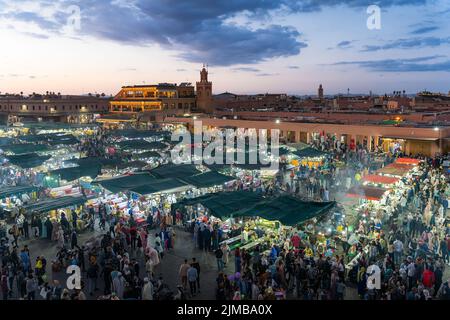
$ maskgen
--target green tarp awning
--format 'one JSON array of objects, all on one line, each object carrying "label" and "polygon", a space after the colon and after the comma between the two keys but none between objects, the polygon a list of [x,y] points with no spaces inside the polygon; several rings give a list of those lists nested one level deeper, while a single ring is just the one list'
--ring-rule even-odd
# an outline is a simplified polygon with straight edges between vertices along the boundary
[{"label": "green tarp awning", "polygon": [[70,135],[63,135],[57,136],[51,135],[49,141],[50,144],[53,145],[73,145],[79,143],[79,140],[72,135],[68,134]]},{"label": "green tarp awning", "polygon": [[132,157],[135,159],[155,158],[160,158],[161,156],[161,154],[155,151],[145,151],[147,152],[137,153],[133,153]]},{"label": "green tarp awning", "polygon": [[251,207],[234,213],[235,216],[252,217],[260,217],[272,221],[279,221],[284,225],[293,226],[304,222],[315,217],[317,217],[325,213],[334,206],[335,202],[307,202],[291,196],[285,195],[277,198],[265,200]]},{"label": "green tarp awning", "polygon": [[95,184],[100,184],[104,188],[114,193],[126,191],[136,188],[140,186],[145,185],[156,179],[148,173],[134,173],[134,174],[117,177],[114,178],[101,180],[93,182]]},{"label": "green tarp awning", "polygon": [[75,197],[71,196],[66,196],[54,199],[50,199],[41,201],[35,203],[24,207],[25,211],[30,214],[34,212],[40,212],[38,213],[47,212],[53,210],[62,209],[70,207],[84,204],[87,200],[87,198],[83,196],[79,196]]},{"label": "green tarp awning", "polygon": [[95,166],[99,165],[106,168],[107,167],[115,167],[120,166],[123,162],[124,161],[120,158],[115,158],[111,159],[99,157],[84,157],[86,158],[73,159],[65,161],[67,162],[76,164],[80,166]]},{"label": "green tarp awning", "polygon": [[122,141],[117,144],[119,148],[126,150],[162,150],[168,147],[167,146],[167,145],[161,142],[149,142],[145,140],[124,140],[126,141]]},{"label": "green tarp awning", "polygon": [[187,184],[177,179],[169,178],[165,179],[155,179],[147,184],[136,187],[130,190],[131,191],[141,195],[145,195],[150,194],[167,191],[187,186]]},{"label": "green tarp awning", "polygon": [[11,144],[15,141],[14,140],[13,138],[5,137],[0,137],[0,146],[6,146]]},{"label": "green tarp awning", "polygon": [[78,179],[82,177],[90,177],[94,180],[101,172],[101,165],[92,165],[88,166],[84,165],[83,166],[79,166],[59,169],[51,171],[50,172],[51,175],[58,176],[63,180],[69,181],[73,181]]},{"label": "green tarp awning", "polygon": [[166,131],[146,130],[127,129],[129,130],[115,130],[110,132],[109,135],[119,137],[125,137],[129,139],[133,139],[148,138],[161,136],[162,137],[168,136],[170,133]]},{"label": "green tarp awning", "polygon": [[19,196],[25,193],[29,193],[38,190],[38,187],[34,186],[16,186],[12,187],[2,187],[0,190],[0,199],[2,199],[13,196]]},{"label": "green tarp awning", "polygon": [[187,205],[200,204],[206,208],[216,217],[221,218],[228,217],[233,215],[244,207],[249,208],[263,200],[262,196],[258,194],[253,192],[239,191],[233,192],[223,192],[210,194],[196,198],[192,199],[187,199],[180,202],[177,206],[182,205]]},{"label": "green tarp awning", "polygon": [[43,144],[29,143],[24,143],[22,144],[13,144],[5,146],[2,146],[1,149],[16,154],[20,154],[38,152],[48,151],[49,147],[48,146]]},{"label": "green tarp awning", "polygon": [[26,168],[32,168],[37,167],[41,165],[47,160],[51,158],[51,156],[39,156],[38,154],[34,153],[28,153],[26,154],[22,154],[18,155],[10,156],[7,157],[10,163],[25,169]]},{"label": "green tarp awning", "polygon": [[94,184],[100,184],[104,188],[114,193],[120,192],[131,191],[143,195],[175,189],[180,187],[187,186],[187,183],[174,178],[159,179],[147,173],[135,173],[130,175],[97,181],[94,182]]},{"label": "green tarp awning", "polygon": [[201,173],[199,170],[197,170],[195,165],[189,164],[182,164],[178,165],[174,164],[168,164],[166,165],[160,166],[156,168],[151,170],[150,173],[156,177],[161,178],[175,178],[182,179],[186,177],[195,175]]},{"label": "green tarp awning", "polygon": [[52,145],[71,145],[79,143],[78,139],[76,139],[74,135],[68,134],[59,135],[53,134],[41,134],[37,135],[31,135],[19,136],[18,139],[22,141],[31,142],[47,142]]},{"label": "green tarp awning", "polygon": [[293,152],[293,154],[301,158],[304,157],[309,157],[311,158],[316,157],[320,157],[328,155],[326,154],[328,153],[309,147],[299,150]]},{"label": "green tarp awning", "polygon": [[181,180],[185,182],[198,188],[213,187],[211,186],[221,185],[225,183],[236,179],[233,177],[221,174],[215,171],[211,171],[209,172],[202,173],[195,175],[186,177]]}]

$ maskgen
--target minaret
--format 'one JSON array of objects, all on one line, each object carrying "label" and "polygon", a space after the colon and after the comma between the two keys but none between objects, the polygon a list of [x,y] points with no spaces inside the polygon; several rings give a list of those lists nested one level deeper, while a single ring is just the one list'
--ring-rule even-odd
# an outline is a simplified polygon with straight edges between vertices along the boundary
[{"label": "minaret", "polygon": [[203,112],[208,113],[212,113],[212,82],[208,82],[208,72],[205,68],[204,64],[200,74],[200,81],[196,82],[197,98],[197,108]]},{"label": "minaret", "polygon": [[324,93],[323,88],[321,83],[318,89],[318,96],[320,100],[323,100],[324,96]]}]

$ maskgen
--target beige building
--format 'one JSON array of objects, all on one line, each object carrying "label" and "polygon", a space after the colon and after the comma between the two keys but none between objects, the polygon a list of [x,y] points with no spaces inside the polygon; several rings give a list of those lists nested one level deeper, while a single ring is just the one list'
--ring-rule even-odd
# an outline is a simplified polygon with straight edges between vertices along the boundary
[{"label": "beige building", "polygon": [[4,95],[0,96],[0,117],[3,123],[7,123],[27,121],[47,121],[56,122],[85,123],[92,122],[97,114],[101,114],[108,111],[109,103],[109,99],[98,95],[83,96],[52,94],[38,95],[40,94],[34,94],[27,97],[20,95]]}]

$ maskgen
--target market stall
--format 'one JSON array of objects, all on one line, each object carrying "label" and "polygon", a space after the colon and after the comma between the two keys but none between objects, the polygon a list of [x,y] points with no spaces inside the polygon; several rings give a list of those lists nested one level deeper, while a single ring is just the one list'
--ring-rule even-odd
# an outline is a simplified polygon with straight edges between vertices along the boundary
[{"label": "market stall", "polygon": [[392,185],[396,183],[399,179],[398,177],[394,177],[379,175],[367,175],[362,178],[362,180],[363,184],[378,185],[378,186],[387,185]]},{"label": "market stall", "polygon": [[380,201],[381,199],[385,194],[388,190],[389,189],[375,187],[365,186],[354,186],[347,191],[347,195],[346,196],[351,198],[355,198],[373,201]]},{"label": "market stall", "polygon": [[26,169],[38,167],[51,158],[52,157],[48,155],[44,156],[41,156],[36,153],[28,153],[24,154],[16,155],[11,155],[7,157],[8,161],[13,165]]},{"label": "market stall", "polygon": [[[87,202],[87,198],[83,196],[64,196],[56,199],[47,199],[36,202],[30,205],[24,206],[25,211],[28,215],[37,216],[43,218],[48,217],[54,226],[53,230],[58,226],[63,214],[68,221],[72,223],[72,209],[76,212],[78,217],[77,224],[77,230],[84,230],[89,223],[87,215],[83,214],[82,206]],[[44,219],[40,220],[44,222]]]}]

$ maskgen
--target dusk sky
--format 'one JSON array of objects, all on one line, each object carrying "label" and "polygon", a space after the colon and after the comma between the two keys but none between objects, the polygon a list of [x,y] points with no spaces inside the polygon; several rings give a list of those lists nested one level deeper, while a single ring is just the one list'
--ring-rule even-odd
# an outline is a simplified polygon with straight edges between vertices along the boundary
[{"label": "dusk sky", "polygon": [[[123,85],[166,82],[196,82],[203,63],[208,64],[214,93],[227,91],[235,93],[263,93],[314,94],[319,84],[323,84],[325,94],[346,93],[348,87],[351,93],[381,93],[404,90],[411,94],[423,90],[447,93],[450,89],[450,0],[444,0],[322,0],[219,0],[117,0],[113,1],[101,0],[48,0],[38,1],[0,0],[0,35],[1,43],[0,92],[38,92],[53,91],[65,94],[84,94],[90,92],[116,94]],[[368,18],[367,7],[375,3],[381,7],[381,30],[369,30],[366,23]]]}]

